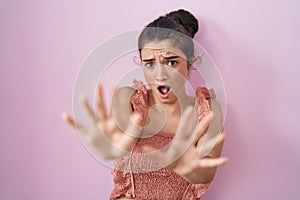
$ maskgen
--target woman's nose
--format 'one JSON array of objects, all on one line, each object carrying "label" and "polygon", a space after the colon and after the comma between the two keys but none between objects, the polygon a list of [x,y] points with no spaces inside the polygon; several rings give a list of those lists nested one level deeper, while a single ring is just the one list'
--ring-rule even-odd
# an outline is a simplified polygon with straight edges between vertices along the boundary
[{"label": "woman's nose", "polygon": [[156,81],[161,82],[166,81],[167,79],[167,70],[165,66],[163,66],[159,65],[158,67],[157,65],[157,70]]}]

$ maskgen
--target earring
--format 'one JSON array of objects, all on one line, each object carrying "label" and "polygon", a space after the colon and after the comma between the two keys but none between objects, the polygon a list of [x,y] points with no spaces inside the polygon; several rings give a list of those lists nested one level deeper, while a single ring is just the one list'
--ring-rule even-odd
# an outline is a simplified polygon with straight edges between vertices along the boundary
[{"label": "earring", "polygon": [[133,57],[133,63],[139,66],[141,66],[142,65],[140,56],[136,55],[134,56]]},{"label": "earring", "polygon": [[200,56],[198,56],[194,58],[191,63],[191,68],[192,70],[196,70],[196,67],[193,65],[196,61],[197,63],[197,65],[201,65],[203,60],[202,61],[202,57]]}]

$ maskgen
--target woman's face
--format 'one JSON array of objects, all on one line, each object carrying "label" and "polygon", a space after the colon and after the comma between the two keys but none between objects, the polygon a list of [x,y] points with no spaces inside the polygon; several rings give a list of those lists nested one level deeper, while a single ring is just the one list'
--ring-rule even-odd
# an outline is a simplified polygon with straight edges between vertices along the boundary
[{"label": "woman's face", "polygon": [[174,45],[174,41],[166,40],[160,41],[153,41],[146,43],[141,51],[141,55],[143,67],[144,76],[149,85],[152,90],[152,93],[155,100],[164,103],[171,103],[175,101],[181,95],[185,94],[185,82],[188,76],[189,70],[188,62],[184,53]]}]

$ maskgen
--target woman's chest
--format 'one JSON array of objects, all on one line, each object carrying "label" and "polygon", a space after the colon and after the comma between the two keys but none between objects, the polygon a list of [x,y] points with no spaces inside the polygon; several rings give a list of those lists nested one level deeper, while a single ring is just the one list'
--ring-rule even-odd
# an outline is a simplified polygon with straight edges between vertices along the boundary
[{"label": "woman's chest", "polygon": [[179,127],[181,120],[181,115],[175,115],[168,113],[164,113],[152,111],[147,114],[146,122],[144,128],[147,132],[162,132],[170,134],[176,134],[177,131]]}]

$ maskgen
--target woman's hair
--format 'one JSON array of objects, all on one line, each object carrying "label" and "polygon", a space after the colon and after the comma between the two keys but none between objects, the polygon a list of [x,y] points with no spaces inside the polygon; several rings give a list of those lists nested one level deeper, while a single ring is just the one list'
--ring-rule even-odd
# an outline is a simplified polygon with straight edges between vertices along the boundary
[{"label": "woman's hair", "polygon": [[147,42],[156,41],[160,41],[164,40],[169,39],[185,54],[188,62],[192,62],[194,51],[193,39],[192,39],[198,30],[198,20],[189,12],[180,8],[179,10],[175,11],[169,13],[164,16],[161,16],[152,22],[147,25],[143,30],[140,35],[138,41],[139,53]]}]

